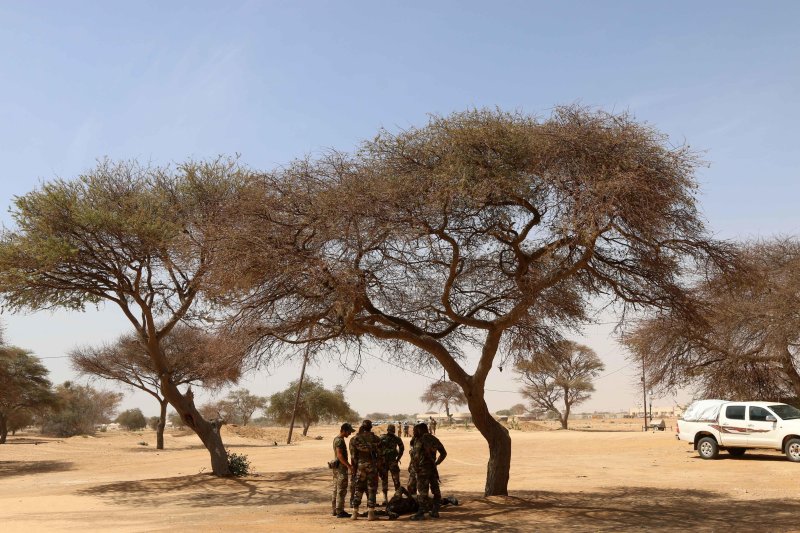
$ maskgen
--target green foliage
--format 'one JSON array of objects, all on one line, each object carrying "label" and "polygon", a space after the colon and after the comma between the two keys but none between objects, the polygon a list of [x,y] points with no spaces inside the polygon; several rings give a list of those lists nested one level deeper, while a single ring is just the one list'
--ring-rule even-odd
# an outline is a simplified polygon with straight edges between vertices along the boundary
[{"label": "green foliage", "polygon": [[149,418],[148,417],[147,423],[148,427],[153,430],[156,431],[160,422],[160,417],[158,416],[153,416]]},{"label": "green foliage", "polygon": [[31,423],[32,414],[56,406],[56,397],[51,389],[51,382],[47,379],[48,371],[40,361],[28,351],[16,347],[0,346],[0,443],[4,442],[7,431],[14,431]]},{"label": "green foliage", "polygon": [[247,455],[242,454],[232,453],[226,451],[228,459],[228,463],[230,474],[235,477],[242,477],[247,475],[250,473],[251,465]]},{"label": "green foliage", "polygon": [[168,414],[168,421],[172,424],[173,428],[178,429],[182,429],[186,426],[184,422],[180,415],[176,412],[173,411]]},{"label": "green foliage", "polygon": [[68,437],[76,435],[86,435],[94,433],[96,425],[108,422],[122,399],[122,394],[113,392],[97,390],[87,385],[78,385],[67,381],[64,384],[57,386],[55,391],[59,409],[44,416],[42,429],[44,433],[62,437]]},{"label": "green foliage", "polygon": [[391,417],[389,413],[379,412],[374,412],[370,413],[366,413],[365,418],[373,421],[378,420],[387,420]]},{"label": "green foliage", "polygon": [[133,431],[145,428],[148,423],[140,409],[136,408],[134,409],[126,410],[119,414],[115,421],[118,423],[124,428],[128,430]]},{"label": "green foliage", "polygon": [[512,414],[510,409],[505,409],[504,410],[500,410],[495,413],[496,415],[501,416],[509,416]]},{"label": "green foliage", "polygon": [[[332,391],[324,388],[321,381],[310,377],[304,381],[297,412],[297,418],[306,428],[321,421],[330,422],[345,420],[356,421],[359,413],[354,412],[344,397],[344,391],[340,386]],[[280,424],[288,424],[291,418],[298,387],[298,381],[293,381],[287,389],[271,396],[267,414]]]}]

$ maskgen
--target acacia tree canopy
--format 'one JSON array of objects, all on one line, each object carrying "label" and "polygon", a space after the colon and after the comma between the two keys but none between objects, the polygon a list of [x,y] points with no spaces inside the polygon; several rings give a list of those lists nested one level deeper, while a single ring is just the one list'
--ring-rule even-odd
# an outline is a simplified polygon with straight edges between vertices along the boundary
[{"label": "acacia tree canopy", "polygon": [[591,380],[604,370],[604,366],[594,351],[588,347],[569,340],[562,340],[536,353],[532,353],[529,360],[522,360],[517,363],[517,369],[522,375],[524,385],[521,392],[536,407],[558,413],[562,428],[567,430],[569,416],[572,408],[588,399],[595,390]]},{"label": "acacia tree canopy", "polygon": [[[486,439],[489,450],[485,495],[507,494],[511,447],[508,431],[493,419],[484,400],[485,380],[498,357],[514,356],[555,340],[587,319],[590,303],[616,301],[623,312],[643,306],[668,307],[687,313],[694,311],[681,296],[694,260],[723,260],[725,248],[709,241],[696,208],[694,170],[698,161],[688,147],[672,147],[664,135],[624,114],[616,115],[567,106],[545,119],[499,111],[477,110],[432,118],[426,126],[396,133],[382,131],[353,155],[333,153],[255,178],[237,211],[240,215],[226,240],[227,268],[218,272],[217,283],[229,289],[237,307],[235,326],[260,335],[258,347],[266,358],[277,355],[285,344],[324,339],[381,344],[395,351],[399,363],[416,366],[439,363],[464,392],[474,423]],[[465,349],[477,351],[475,366],[468,370]]]},{"label": "acacia tree canopy", "polygon": [[220,226],[225,204],[231,201],[248,171],[232,160],[220,159],[203,162],[190,161],[174,168],[139,165],[135,162],[100,161],[97,167],[73,180],[56,180],[44,183],[38,189],[15,199],[12,214],[16,227],[3,232],[0,242],[0,296],[10,310],[63,308],[78,309],[103,302],[115,305],[130,322],[161,379],[160,390],[182,417],[185,424],[196,432],[210,453],[213,472],[220,476],[229,474],[227,456],[217,427],[202,418],[194,405],[192,393],[180,391],[170,374],[161,343],[179,322],[204,315],[205,307],[200,297],[206,277],[216,258],[216,229]]},{"label": "acacia tree canopy", "polygon": [[698,397],[720,397],[735,400],[765,400],[800,398],[800,368],[797,362],[800,343],[800,243],[795,239],[776,239],[742,245],[739,254],[740,267],[732,272],[711,271],[708,278],[694,287],[691,294],[704,310],[702,318],[690,317],[668,310],[658,313],[640,324],[623,339],[635,359],[645,366],[649,387],[669,391],[688,386],[695,387]]}]

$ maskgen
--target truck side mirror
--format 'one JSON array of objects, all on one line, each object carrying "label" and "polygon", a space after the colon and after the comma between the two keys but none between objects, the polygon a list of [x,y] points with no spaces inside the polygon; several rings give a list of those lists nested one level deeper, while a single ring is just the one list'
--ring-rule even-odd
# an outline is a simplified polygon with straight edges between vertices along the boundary
[{"label": "truck side mirror", "polygon": [[765,420],[768,422],[777,422],[777,420],[775,416],[770,415],[766,415],[766,416]]}]

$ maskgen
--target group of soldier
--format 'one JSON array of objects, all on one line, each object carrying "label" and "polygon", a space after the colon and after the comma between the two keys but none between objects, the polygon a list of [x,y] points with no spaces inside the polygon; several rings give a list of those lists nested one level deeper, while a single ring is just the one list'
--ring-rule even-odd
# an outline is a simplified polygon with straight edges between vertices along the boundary
[{"label": "group of soldier", "polygon": [[[445,459],[447,453],[441,442],[430,432],[427,424],[419,423],[413,426],[412,435],[409,447],[409,482],[406,488],[401,486],[399,466],[405,450],[403,440],[396,435],[395,424],[388,424],[386,433],[379,437],[372,432],[372,422],[364,419],[355,435],[350,439],[349,452],[344,440],[355,432],[349,423],[343,423],[333,442],[335,458],[331,463],[333,470],[333,485],[332,514],[338,518],[358,519],[363,495],[367,495],[367,520],[376,520],[378,515],[376,511],[378,482],[380,478],[384,505],[391,519],[397,516],[389,511],[390,503],[388,496],[388,478],[391,473],[394,490],[393,500],[401,498],[404,493],[416,499],[416,513],[411,517],[413,521],[424,519],[426,510],[431,518],[438,518],[442,500],[437,466]],[[351,514],[343,509],[349,483],[351,488]]]}]

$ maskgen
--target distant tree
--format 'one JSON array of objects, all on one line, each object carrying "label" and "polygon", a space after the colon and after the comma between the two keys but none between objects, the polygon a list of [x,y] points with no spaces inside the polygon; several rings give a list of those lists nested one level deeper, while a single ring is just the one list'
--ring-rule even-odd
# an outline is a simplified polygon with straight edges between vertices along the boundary
[{"label": "distant tree", "polygon": [[124,428],[131,431],[139,430],[145,428],[148,423],[140,409],[136,408],[134,409],[126,410],[119,414],[115,420],[118,423]]},{"label": "distant tree", "polygon": [[645,365],[648,388],[670,392],[685,387],[695,387],[697,397],[719,397],[734,400],[771,400],[800,398],[800,238],[788,238],[740,245],[739,268],[734,272],[710,271],[691,293],[704,311],[700,317],[693,318],[668,310],[651,317],[626,334],[623,340],[637,362]]},{"label": "distant tree", "polygon": [[[354,421],[358,418],[358,414],[353,411],[344,397],[344,391],[340,386],[332,391],[324,388],[321,381],[309,377],[303,382],[297,414],[297,419],[303,424],[303,436],[307,435],[310,426],[321,421],[347,420]],[[279,424],[288,424],[291,419],[299,380],[292,382],[286,390],[272,395],[269,400],[267,414]]]},{"label": "distant tree", "polygon": [[452,415],[450,411],[451,406],[455,407],[468,404],[461,387],[457,383],[450,381],[439,381],[431,384],[420,398],[421,401],[427,403],[429,407],[438,406],[443,407],[447,413],[448,420],[452,421]]},{"label": "distant tree", "polygon": [[67,437],[84,434],[93,434],[97,425],[103,423],[108,423],[112,418],[115,411],[124,396],[120,393],[99,390],[87,385],[78,385],[68,381],[54,388],[58,404],[58,410],[46,414],[43,419],[42,429],[43,433],[61,437]]},{"label": "distant tree", "polygon": [[398,414],[394,414],[390,415],[389,419],[392,420],[401,421],[409,419],[414,418],[414,414],[399,413]]},{"label": "distant tree", "polygon": [[162,417],[158,416],[152,416],[147,419],[147,426],[151,429],[155,431],[158,431],[161,426]]},{"label": "distant tree", "polygon": [[0,237],[0,295],[7,310],[63,308],[76,311],[105,302],[114,305],[131,324],[160,378],[161,392],[208,449],[213,474],[221,476],[230,474],[228,458],[218,427],[202,418],[195,407],[192,388],[182,391],[173,380],[163,344],[179,322],[209,315],[205,297],[208,274],[215,261],[220,239],[215,235],[228,212],[225,207],[239,194],[244,177],[250,173],[234,160],[222,158],[205,162],[190,161],[174,167],[143,166],[135,162],[102,161],[95,168],[73,180],[53,180],[14,200],[12,215],[16,227],[4,231]]},{"label": "distant tree", "polygon": [[510,416],[512,413],[510,409],[505,409],[497,411],[496,412],[495,414],[499,416]]},{"label": "distant tree", "polygon": [[[521,392],[534,406],[558,412],[562,428],[568,429],[568,420],[572,407],[581,403],[589,398],[594,390],[592,381],[605,367],[594,351],[588,347],[572,341],[562,340],[533,355],[530,359],[518,362],[517,369],[521,372],[524,385]],[[558,407],[563,406],[563,410]]]},{"label": "distant tree", "polygon": [[250,421],[253,415],[257,410],[266,408],[268,401],[266,397],[257,396],[250,393],[247,389],[242,388],[230,392],[225,399],[233,422],[246,426]]},{"label": "distant tree", "polygon": [[526,413],[527,409],[524,404],[516,404],[509,409],[511,415],[522,415]]},{"label": "distant tree", "polygon": [[48,371],[40,361],[28,351],[14,347],[0,345],[0,444],[5,444],[9,430],[15,431],[23,421],[29,418],[32,412],[54,406],[57,399],[51,389],[51,382],[47,379]]},{"label": "distant tree", "polygon": [[[179,324],[161,342],[164,362],[174,385],[197,384],[216,389],[226,383],[238,381],[241,371],[241,346],[237,347],[235,342]],[[159,402],[161,423],[156,428],[157,449],[164,449],[164,432],[168,402],[161,390],[161,375],[156,369],[150,356],[137,335],[129,334],[120,337],[114,344],[97,347],[81,347],[70,352],[73,367],[82,374],[118,381],[147,393]]]},{"label": "distant tree", "polygon": [[185,426],[182,417],[178,413],[174,412],[169,413],[167,418],[170,424],[171,423],[173,428],[177,429],[181,429],[185,428]]},{"label": "distant tree", "polygon": [[365,416],[366,419],[374,421],[377,420],[386,420],[390,418],[390,417],[389,413],[381,412],[373,412],[371,413],[367,413]]}]

